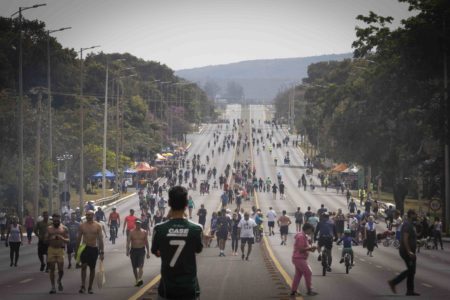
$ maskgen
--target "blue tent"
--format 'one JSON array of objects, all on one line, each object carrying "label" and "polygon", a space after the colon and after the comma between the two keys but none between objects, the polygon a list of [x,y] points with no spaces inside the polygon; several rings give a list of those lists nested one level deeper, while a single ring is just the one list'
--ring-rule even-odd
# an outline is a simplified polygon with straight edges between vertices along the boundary
[{"label": "blue tent", "polygon": [[[105,173],[105,177],[108,179],[115,179],[115,177],[116,177],[114,173],[113,173],[108,170],[106,170]],[[103,175],[102,171],[99,172],[91,176],[91,179],[100,179],[104,176]]]}]

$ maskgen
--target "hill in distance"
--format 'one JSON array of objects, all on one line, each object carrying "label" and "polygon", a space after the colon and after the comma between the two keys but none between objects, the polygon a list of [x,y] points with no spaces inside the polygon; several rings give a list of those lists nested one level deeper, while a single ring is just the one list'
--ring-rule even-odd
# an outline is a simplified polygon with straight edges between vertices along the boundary
[{"label": "hill in distance", "polygon": [[295,58],[269,59],[244,61],[240,62],[221,65],[215,65],[189,69],[176,70],[175,74],[190,81],[196,82],[203,86],[208,82],[217,84],[218,90],[215,96],[217,98],[227,98],[227,86],[229,82],[234,82],[243,87],[244,98],[249,102],[261,102],[270,103],[279,91],[290,86],[293,82],[299,82],[307,76],[307,69],[310,64],[325,61],[339,61],[353,57],[351,53],[335,54]]}]

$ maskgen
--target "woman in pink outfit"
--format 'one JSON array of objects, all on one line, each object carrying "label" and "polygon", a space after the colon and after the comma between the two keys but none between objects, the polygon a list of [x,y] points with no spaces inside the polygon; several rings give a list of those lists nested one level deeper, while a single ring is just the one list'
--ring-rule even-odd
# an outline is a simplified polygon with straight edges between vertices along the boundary
[{"label": "woman in pink outfit", "polygon": [[291,292],[290,296],[294,296],[298,295],[297,290],[302,276],[304,275],[307,289],[307,294],[311,296],[317,295],[317,293],[313,291],[311,286],[312,276],[312,272],[310,267],[307,262],[309,252],[314,252],[316,249],[316,247],[309,244],[308,235],[312,235],[314,228],[310,223],[305,223],[302,228],[302,231],[296,234],[295,239],[293,253],[292,257],[292,261],[295,267],[295,276],[292,283]]}]

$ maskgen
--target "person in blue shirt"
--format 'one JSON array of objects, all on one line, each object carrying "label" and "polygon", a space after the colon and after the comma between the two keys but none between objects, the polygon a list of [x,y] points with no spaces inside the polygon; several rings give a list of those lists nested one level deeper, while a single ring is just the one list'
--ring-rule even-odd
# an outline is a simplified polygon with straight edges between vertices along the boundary
[{"label": "person in blue shirt", "polygon": [[321,254],[322,246],[329,250],[328,253],[328,269],[327,267],[328,272],[331,272],[331,264],[332,262],[331,251],[333,243],[333,238],[337,241],[337,235],[336,228],[333,222],[329,218],[329,212],[324,212],[320,221],[317,225],[314,235],[314,240],[318,242],[318,249],[319,255],[318,260],[321,261]]},{"label": "person in blue shirt", "polygon": [[343,242],[343,248],[340,263],[344,263],[344,254],[349,253],[351,257],[351,264],[353,267],[354,263],[354,255],[352,247],[352,243],[353,243],[358,246],[358,242],[351,236],[351,232],[350,229],[346,229],[345,231],[344,229],[344,236],[343,236],[337,241],[337,245],[338,245]]}]

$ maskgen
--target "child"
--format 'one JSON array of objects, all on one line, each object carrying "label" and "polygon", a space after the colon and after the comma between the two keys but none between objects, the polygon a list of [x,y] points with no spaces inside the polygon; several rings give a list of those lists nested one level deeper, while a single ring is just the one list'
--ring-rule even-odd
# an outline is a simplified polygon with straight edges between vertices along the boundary
[{"label": "child", "polygon": [[342,264],[344,261],[344,257],[345,253],[349,253],[351,257],[351,264],[353,267],[354,263],[354,256],[352,246],[352,242],[356,245],[358,245],[357,241],[352,237],[351,236],[351,232],[349,229],[345,229],[347,230],[344,230],[344,236],[340,238],[337,242],[338,246],[342,241],[343,243],[343,248],[340,263]]}]

